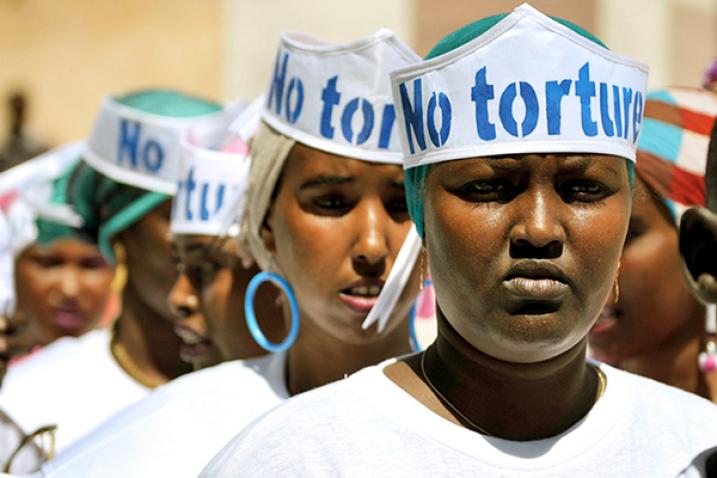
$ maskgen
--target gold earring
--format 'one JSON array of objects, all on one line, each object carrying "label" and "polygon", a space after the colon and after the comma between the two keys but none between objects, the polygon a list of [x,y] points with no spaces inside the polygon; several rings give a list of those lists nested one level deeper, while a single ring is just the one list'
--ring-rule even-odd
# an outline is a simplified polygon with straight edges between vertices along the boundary
[{"label": "gold earring", "polygon": [[115,242],[113,245],[113,250],[115,257],[115,272],[110,287],[113,292],[117,294],[121,294],[126,284],[127,280],[126,250],[120,242]]},{"label": "gold earring", "polygon": [[613,304],[617,304],[619,297],[620,291],[618,279],[616,277],[616,279],[613,286],[613,295],[614,299],[613,300]]},{"label": "gold earring", "polygon": [[621,266],[621,262],[619,260],[618,265],[618,269],[613,286],[613,304],[617,304],[617,303],[619,299],[620,292],[619,281],[619,275]]}]

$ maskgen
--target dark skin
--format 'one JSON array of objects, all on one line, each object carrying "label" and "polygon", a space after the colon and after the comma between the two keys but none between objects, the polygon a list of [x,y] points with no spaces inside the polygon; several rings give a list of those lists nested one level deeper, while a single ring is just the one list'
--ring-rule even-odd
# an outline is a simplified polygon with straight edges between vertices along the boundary
[{"label": "dark skin", "polygon": [[[294,290],[299,303],[301,327],[298,339],[288,353],[288,390],[293,395],[339,379],[364,367],[375,364],[390,357],[410,352],[408,336],[408,314],[418,286],[418,276],[414,274],[401,297],[385,330],[380,335],[374,326],[364,331],[361,325],[387,276],[410,227],[410,221],[406,209],[401,166],[372,163],[337,156],[298,144],[293,148],[285,165],[275,198],[262,229],[262,238]],[[285,314],[288,324],[289,312],[285,304]]]},{"label": "dark skin", "polygon": [[15,272],[18,302],[17,313],[26,315],[29,323],[27,331],[32,335],[34,344],[45,345],[63,336],[79,336],[93,329],[102,317],[110,294],[110,286],[115,269],[106,262],[96,246],[73,238],[61,238],[48,245],[32,245],[21,254],[16,262]]},{"label": "dark skin", "polygon": [[592,352],[595,357],[624,369],[683,389],[709,398],[713,397],[697,367],[697,357],[703,346],[705,309],[692,295],[685,281],[676,279],[681,277],[677,230],[667,208],[638,177],[635,187],[632,214],[619,274],[620,291],[618,301],[610,300],[589,337]]},{"label": "dark skin", "polygon": [[[597,373],[585,363],[586,337],[613,285],[629,219],[631,195],[625,159],[610,156],[535,154],[496,158],[478,158],[433,164],[425,188],[425,243],[437,298],[439,327],[437,340],[425,353],[425,369],[435,387],[470,420],[491,435],[509,440],[524,441],[556,436],[580,420],[591,409],[596,399],[599,383]],[[421,355],[414,355],[384,369],[387,376],[432,411],[460,425],[467,426],[428,386],[420,367]]]},{"label": "dark skin", "polygon": [[717,303],[717,207],[713,210],[708,208],[695,206],[689,209],[682,215],[680,227],[680,252],[683,259],[683,274],[694,294],[705,303]]},{"label": "dark skin", "polygon": [[116,239],[124,246],[126,252],[128,275],[122,298],[123,309],[117,322],[115,340],[127,353],[132,364],[119,364],[126,368],[131,368],[135,379],[149,386],[158,386],[188,371],[190,367],[179,359],[180,338],[173,332],[172,315],[166,300],[176,279],[176,273],[171,254],[169,227],[171,204],[169,199],[153,210],[127,229],[121,232]]},{"label": "dark skin", "polygon": [[94,328],[101,318],[110,294],[110,286],[113,276],[113,269],[103,258],[96,247],[76,239],[64,238],[45,246],[33,245],[22,252],[16,261],[15,280],[17,287],[17,311],[12,317],[0,317],[0,383],[4,376],[11,358],[28,353],[37,345],[45,345],[63,336],[79,336]]},{"label": "dark skin", "polygon": [[[182,358],[192,363],[195,369],[203,368],[225,361],[251,358],[268,353],[254,341],[246,324],[244,312],[244,296],[248,283],[260,270],[250,259],[242,261],[240,255],[246,257],[235,238],[224,238],[200,235],[176,235],[173,240],[172,247],[179,275],[169,296],[170,306],[175,314],[175,330],[185,343],[182,349]],[[262,321],[262,330],[269,340],[276,343],[285,335],[281,309],[276,303],[276,293],[269,288],[260,288],[255,297],[255,312]]]},{"label": "dark skin", "polygon": [[717,303],[717,122],[712,131],[708,152],[705,176],[705,183],[706,207],[695,206],[687,210],[681,218],[679,243],[680,251],[683,261],[683,274],[693,293],[704,303]]}]

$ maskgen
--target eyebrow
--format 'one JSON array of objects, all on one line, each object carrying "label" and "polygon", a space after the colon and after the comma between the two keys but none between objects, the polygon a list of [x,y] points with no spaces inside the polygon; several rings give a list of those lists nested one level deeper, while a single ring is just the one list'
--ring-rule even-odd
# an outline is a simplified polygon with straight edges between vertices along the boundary
[{"label": "eyebrow", "polygon": [[355,182],[355,178],[350,176],[321,175],[320,176],[316,176],[302,183],[299,190],[303,190],[317,187],[339,185],[347,184]]},{"label": "eyebrow", "polygon": [[397,180],[391,182],[390,187],[399,189],[404,190],[405,188],[405,184],[403,180]]}]

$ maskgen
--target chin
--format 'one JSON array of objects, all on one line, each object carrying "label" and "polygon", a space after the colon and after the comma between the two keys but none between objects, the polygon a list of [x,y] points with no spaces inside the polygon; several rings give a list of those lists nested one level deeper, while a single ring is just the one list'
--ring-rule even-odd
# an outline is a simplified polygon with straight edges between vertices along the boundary
[{"label": "chin", "polygon": [[[496,330],[479,332],[474,340],[469,340],[478,350],[494,358],[505,362],[525,364],[543,362],[557,357],[569,351],[580,343],[580,339],[573,334],[559,333],[555,330],[545,329],[541,330],[529,329],[516,334],[515,330],[505,331]],[[490,342],[485,343],[477,337],[491,337]]]}]

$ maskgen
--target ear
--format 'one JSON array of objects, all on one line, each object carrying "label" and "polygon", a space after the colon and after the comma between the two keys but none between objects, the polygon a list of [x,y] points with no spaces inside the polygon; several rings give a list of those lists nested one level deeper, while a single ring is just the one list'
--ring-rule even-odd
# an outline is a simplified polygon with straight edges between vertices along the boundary
[{"label": "ear", "polygon": [[274,236],[271,214],[268,214],[263,223],[260,232],[260,236],[263,242],[264,247],[271,253],[275,253],[276,249],[275,234]]},{"label": "ear", "polygon": [[693,293],[701,300],[707,303],[717,303],[717,215],[702,207],[692,207],[685,212],[681,218],[679,244],[683,267],[683,274]]}]

